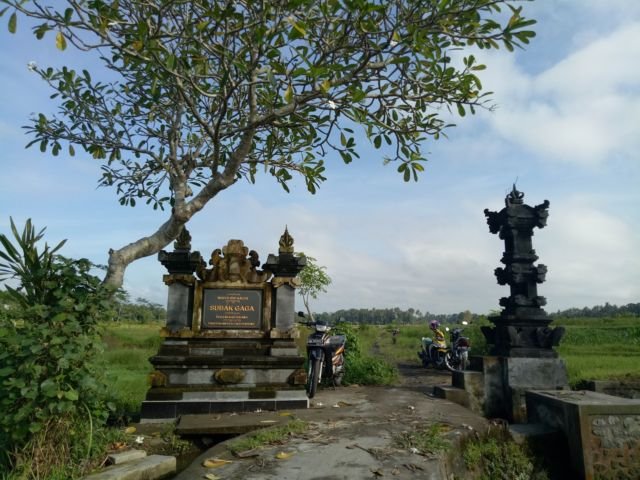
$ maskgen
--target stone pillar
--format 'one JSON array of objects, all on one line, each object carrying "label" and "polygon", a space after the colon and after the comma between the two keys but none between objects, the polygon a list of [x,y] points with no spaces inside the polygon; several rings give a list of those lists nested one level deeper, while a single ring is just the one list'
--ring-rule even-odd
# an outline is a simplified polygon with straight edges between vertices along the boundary
[{"label": "stone pillar", "polygon": [[501,356],[518,357],[555,358],[558,354],[551,348],[557,345],[564,332],[562,327],[552,329],[548,327],[552,320],[542,308],[546,303],[546,299],[537,293],[537,284],[544,282],[547,270],[546,266],[533,264],[538,258],[532,246],[533,227],[542,228],[546,226],[549,203],[546,199],[542,204],[532,207],[523,203],[524,194],[516,190],[514,185],[512,192],[507,195],[504,208],[499,212],[484,211],[491,233],[498,233],[505,244],[505,250],[501,261],[506,267],[496,269],[495,274],[499,285],[510,285],[510,296],[501,298],[500,305],[504,307],[499,316],[489,317],[490,321],[495,324],[495,328],[484,327],[482,330],[489,344],[493,345],[492,353]]},{"label": "stone pillar", "polygon": [[295,325],[295,289],[299,284],[297,278],[298,273],[306,266],[306,258],[295,255],[293,246],[294,240],[290,235],[286,227],[284,234],[281,236],[279,244],[279,255],[270,254],[263,268],[273,273],[274,277],[272,281],[272,286],[274,290],[275,304],[275,321],[274,326],[277,334],[283,334],[292,331]]},{"label": "stone pillar", "polygon": [[193,311],[193,287],[195,279],[193,274],[198,268],[202,268],[203,261],[199,251],[191,252],[190,234],[184,226],[174,245],[174,252],[167,252],[163,250],[158,253],[158,260],[168,269],[169,274],[163,276],[164,283],[168,286],[167,315],[166,329],[171,333],[175,333],[183,329],[190,329]]},{"label": "stone pillar", "polygon": [[523,203],[524,194],[514,187],[505,199],[505,208],[498,212],[484,210],[490,232],[496,234],[504,241],[505,249],[501,261],[505,266],[494,270],[499,285],[510,285],[510,295],[499,300],[503,308],[499,315],[488,317],[495,327],[481,327],[488,344],[492,345],[491,353],[495,357],[484,357],[484,364],[493,365],[497,368],[484,369],[485,390],[484,399],[484,409],[515,423],[526,421],[525,392],[532,389],[551,389],[556,390],[568,388],[566,367],[552,347],[558,345],[565,330],[561,327],[553,329],[548,326],[552,320],[542,308],[546,303],[546,299],[537,293],[537,284],[544,283],[547,267],[541,264],[533,265],[539,259],[531,245],[534,227],[545,228],[547,219],[549,203],[546,199],[542,204],[532,207]]}]

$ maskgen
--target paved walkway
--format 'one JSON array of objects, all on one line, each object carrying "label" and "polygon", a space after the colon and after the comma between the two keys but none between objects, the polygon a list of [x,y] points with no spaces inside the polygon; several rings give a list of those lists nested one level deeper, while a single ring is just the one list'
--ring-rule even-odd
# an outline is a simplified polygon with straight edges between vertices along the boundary
[{"label": "paved walkway", "polygon": [[[226,443],[218,444],[203,454],[176,478],[180,480],[203,479],[207,473],[222,479],[271,480],[352,480],[378,478],[444,480],[451,477],[446,465],[437,454],[413,450],[398,443],[398,438],[407,433],[434,423],[444,424],[444,437],[453,442],[474,429],[483,429],[486,425],[485,419],[458,405],[432,396],[431,391],[435,384],[450,384],[450,375],[445,372],[437,372],[409,366],[410,372],[401,385],[392,387],[362,387],[356,386],[321,389],[313,400],[311,409],[291,411],[294,416],[309,422],[310,428],[305,434],[290,437],[280,445],[259,449],[255,456],[244,458],[235,457],[227,448]],[[285,417],[273,412],[257,412],[237,415],[223,414],[209,420],[229,424],[271,424]],[[203,466],[204,460],[213,458],[230,461],[220,467],[208,468]]]}]

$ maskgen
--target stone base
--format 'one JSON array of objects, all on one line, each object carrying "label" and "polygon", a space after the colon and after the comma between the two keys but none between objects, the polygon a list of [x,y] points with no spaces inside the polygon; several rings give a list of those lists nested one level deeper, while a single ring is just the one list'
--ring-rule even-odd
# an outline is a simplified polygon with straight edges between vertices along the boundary
[{"label": "stone base", "polygon": [[[142,402],[141,417],[141,423],[162,422],[172,420],[186,414],[210,414],[230,412],[241,412],[266,410],[306,409],[310,404],[305,390],[275,390],[270,392],[245,390],[204,392],[200,391],[188,391],[181,394],[174,394],[171,400],[171,394],[167,394],[164,400],[146,400]],[[157,395],[160,392],[153,392]]]},{"label": "stone base", "polygon": [[305,358],[300,356],[293,339],[275,339],[264,338],[226,338],[222,339],[202,338],[168,338],[162,344],[157,355],[149,360],[156,369],[150,376],[151,386],[142,405],[141,422],[173,420],[183,414],[203,414],[238,411],[273,410],[309,407],[305,390],[306,374],[303,368]]},{"label": "stone base", "polygon": [[595,392],[585,391],[531,391],[526,393],[527,414],[529,422],[542,423],[563,432],[568,442],[572,467],[579,479],[609,479],[640,478],[640,400],[625,399]]},{"label": "stone base", "polygon": [[[482,357],[472,356],[470,361],[472,370],[452,373],[452,387],[435,391],[436,396],[451,399],[489,418],[503,418],[512,423],[526,423],[526,409],[525,392],[530,389],[559,390],[568,389],[568,379],[564,362],[557,358],[533,358],[486,356]],[[467,395],[457,395],[455,389],[463,390]]]}]

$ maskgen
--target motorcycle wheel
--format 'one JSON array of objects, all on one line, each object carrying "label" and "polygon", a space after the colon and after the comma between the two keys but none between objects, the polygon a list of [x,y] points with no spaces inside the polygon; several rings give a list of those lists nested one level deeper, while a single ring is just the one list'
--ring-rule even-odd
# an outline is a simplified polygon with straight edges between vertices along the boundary
[{"label": "motorcycle wheel", "polygon": [[427,355],[423,352],[421,351],[417,353],[422,363],[423,368],[427,368],[429,364],[429,361]]},{"label": "motorcycle wheel", "polygon": [[308,381],[308,386],[307,390],[309,398],[313,398],[316,392],[319,381],[322,364],[321,359],[315,359],[311,364],[311,366]]},{"label": "motorcycle wheel", "polygon": [[447,354],[451,352],[447,352],[444,354],[440,352],[436,352],[435,366],[440,369],[444,369],[447,368],[446,359]]},{"label": "motorcycle wheel", "polygon": [[456,361],[454,360],[452,352],[448,351],[444,356],[444,363],[447,369],[451,371],[455,371],[456,370],[458,366]]}]

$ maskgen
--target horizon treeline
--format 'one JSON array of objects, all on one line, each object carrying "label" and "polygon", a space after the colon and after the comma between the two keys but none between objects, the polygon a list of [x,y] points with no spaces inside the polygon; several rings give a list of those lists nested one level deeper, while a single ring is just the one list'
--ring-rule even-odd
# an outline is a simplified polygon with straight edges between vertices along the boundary
[{"label": "horizon treeline", "polygon": [[[499,315],[499,310],[490,312],[489,315],[473,313],[467,310],[458,313],[444,314],[434,314],[427,311],[422,313],[419,309],[410,308],[406,310],[396,308],[359,308],[343,309],[332,312],[315,313],[314,317],[316,321],[322,321],[333,324],[343,321],[348,323],[385,325],[390,324],[419,324],[433,320],[437,320],[442,323],[462,323],[463,321],[472,322],[490,315]],[[617,306],[607,302],[603,305],[598,305],[591,307],[571,308],[548,314],[553,318],[591,318],[633,316],[640,316],[640,303],[633,303]]]}]

